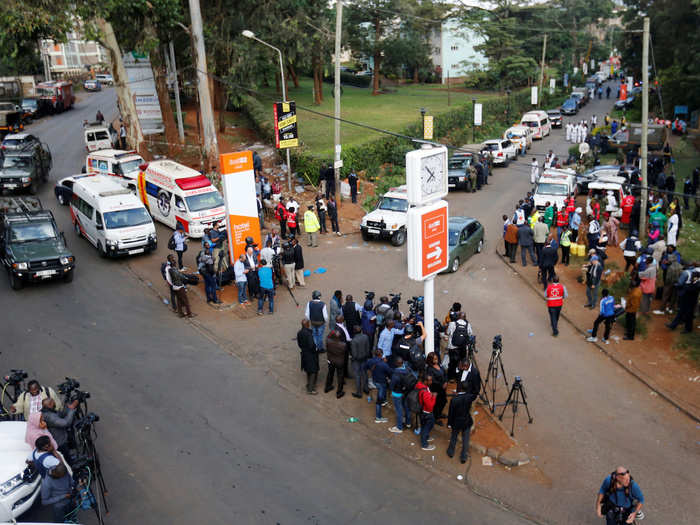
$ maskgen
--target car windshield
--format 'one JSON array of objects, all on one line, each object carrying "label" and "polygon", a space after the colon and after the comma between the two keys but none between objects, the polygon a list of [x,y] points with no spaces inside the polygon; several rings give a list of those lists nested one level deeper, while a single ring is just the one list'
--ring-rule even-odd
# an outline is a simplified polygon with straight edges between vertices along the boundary
[{"label": "car windshield", "polygon": [[6,147],[17,147],[21,146],[24,142],[24,139],[5,139],[2,144]]},{"label": "car windshield", "polygon": [[42,222],[31,222],[24,224],[13,224],[10,236],[11,241],[21,243],[19,242],[41,241],[53,239],[57,237],[55,229],[51,221],[44,221]]},{"label": "car windshield", "polygon": [[19,168],[27,168],[31,166],[31,162],[30,158],[25,157],[11,156],[6,156],[2,162],[2,169]]},{"label": "car windshield", "polygon": [[457,245],[460,234],[460,230],[449,230],[449,235],[448,242],[449,246],[455,246]]},{"label": "car windshield", "polygon": [[508,131],[506,134],[507,138],[510,139],[519,139],[523,137],[522,133],[513,131]]},{"label": "car windshield", "polygon": [[224,201],[218,191],[212,191],[206,193],[185,197],[187,206],[191,212],[195,212],[219,207],[224,205]]},{"label": "car windshield", "polygon": [[405,199],[396,198],[392,197],[383,197],[379,204],[378,209],[382,210],[402,212],[406,212],[408,208],[408,201]]},{"label": "car windshield", "polygon": [[134,160],[119,162],[119,166],[121,169],[121,173],[125,174],[128,173],[133,172],[138,170],[140,165],[144,162],[142,159],[134,159]]},{"label": "car windshield", "polygon": [[465,169],[469,166],[471,162],[471,158],[452,158],[449,162],[448,169],[454,169],[458,170],[461,169]]},{"label": "car windshield", "polygon": [[[94,140],[109,140],[109,135],[107,131],[98,131],[94,132]],[[90,134],[88,134],[88,137],[90,141]]]},{"label": "car windshield", "polygon": [[549,111],[547,113],[549,117],[560,117],[560,115],[559,111]]},{"label": "car windshield", "polygon": [[538,127],[539,123],[536,121],[522,121],[521,124],[522,125],[530,127]]},{"label": "car windshield", "polygon": [[499,149],[499,144],[497,143],[488,143],[484,144],[484,150],[494,151],[498,151]]},{"label": "car windshield", "polygon": [[38,104],[36,100],[34,99],[24,99],[21,105],[24,107],[37,107]]},{"label": "car windshield", "polygon": [[537,188],[536,193],[539,194],[551,195],[560,196],[568,196],[568,189],[567,185],[563,184],[547,183],[540,183]]},{"label": "car windshield", "polygon": [[137,226],[152,223],[151,218],[145,208],[141,207],[142,208],[136,208],[104,213],[104,224],[107,229],[117,229],[127,227]]},{"label": "car windshield", "polygon": [[43,96],[53,96],[54,92],[53,88],[45,88],[39,87],[41,88],[36,88],[36,91],[38,95]]}]

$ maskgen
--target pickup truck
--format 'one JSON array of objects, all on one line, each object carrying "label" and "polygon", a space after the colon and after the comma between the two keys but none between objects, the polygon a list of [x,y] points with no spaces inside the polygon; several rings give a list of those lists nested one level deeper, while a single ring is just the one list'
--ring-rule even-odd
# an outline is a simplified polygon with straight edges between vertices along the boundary
[{"label": "pickup truck", "polygon": [[46,280],[59,279],[69,283],[73,280],[75,261],[73,254],[68,250],[63,233],[59,232],[51,211],[43,209],[38,198],[17,196],[13,197],[0,197],[0,260],[7,270],[11,288],[18,291],[28,282],[40,282]]},{"label": "pickup truck", "polygon": [[48,180],[52,164],[51,153],[46,145],[39,143],[30,143],[20,150],[12,150],[6,151],[4,156],[0,162],[0,191],[17,191],[26,190],[33,195],[37,193],[41,184]]},{"label": "pickup truck", "polygon": [[[623,129],[618,131],[608,139],[608,149],[614,149],[619,148],[627,150],[641,145],[642,127],[642,123],[630,123]],[[649,150],[659,150],[663,148],[667,141],[668,137],[668,130],[664,125],[654,124],[648,124],[648,137],[647,142]]]},{"label": "pickup truck", "polygon": [[0,102],[0,136],[10,133],[16,133],[24,129],[22,117],[22,110],[18,106],[11,102]]}]

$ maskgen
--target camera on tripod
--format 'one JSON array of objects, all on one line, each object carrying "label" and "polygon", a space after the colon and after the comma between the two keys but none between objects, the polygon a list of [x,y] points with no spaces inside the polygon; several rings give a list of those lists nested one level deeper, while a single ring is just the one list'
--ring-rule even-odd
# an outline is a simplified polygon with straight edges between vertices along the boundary
[{"label": "camera on tripod", "polygon": [[493,340],[492,345],[493,351],[495,352],[499,351],[498,352],[502,351],[503,348],[502,343],[502,336],[500,335],[496,335]]},{"label": "camera on tripod", "polygon": [[389,305],[395,312],[399,312],[399,306],[401,299],[401,293],[397,293],[395,294],[389,294],[390,298]]},{"label": "camera on tripod", "polygon": [[79,390],[80,384],[78,381],[72,378],[66,377],[66,381],[57,386],[59,393],[63,394],[66,403],[70,403],[76,400],[81,403],[90,398],[90,392]]},{"label": "camera on tripod", "polygon": [[365,300],[368,301],[373,301],[373,300],[375,297],[375,292],[373,291],[364,291],[365,295]]},{"label": "camera on tripod", "polygon": [[81,429],[86,428],[96,422],[99,422],[100,418],[99,416],[93,412],[88,412],[84,417],[77,421],[74,425],[76,429]]},{"label": "camera on tripod", "polygon": [[5,376],[5,379],[8,385],[12,385],[13,386],[18,385],[24,380],[28,378],[28,374],[24,370],[18,369],[11,369],[10,374]]}]

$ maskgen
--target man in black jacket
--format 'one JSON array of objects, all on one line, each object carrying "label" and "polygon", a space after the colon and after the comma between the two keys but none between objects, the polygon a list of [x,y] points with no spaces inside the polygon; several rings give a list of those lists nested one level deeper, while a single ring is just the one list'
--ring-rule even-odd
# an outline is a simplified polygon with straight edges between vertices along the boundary
[{"label": "man in black jacket", "polygon": [[535,254],[533,249],[534,245],[534,239],[532,230],[526,221],[522,224],[518,226],[517,239],[518,237],[518,244],[521,248],[522,264],[523,266],[527,266],[526,256],[529,251],[533,266],[537,264]]},{"label": "man in black jacket", "polygon": [[548,282],[553,279],[555,273],[554,268],[558,261],[558,251],[551,241],[549,240],[541,252],[540,265],[543,287],[546,290]]},{"label": "man in black jacket", "polygon": [[313,395],[317,394],[316,388],[316,384],[318,376],[319,366],[318,350],[314,340],[312,331],[310,327],[310,321],[306,318],[301,321],[302,328],[297,332],[297,342],[300,349],[301,365],[301,370],[307,373],[307,386],[306,384],[307,394]]},{"label": "man in black jacket", "polygon": [[64,407],[59,411],[56,410],[56,403],[54,399],[47,397],[42,402],[42,417],[47,426],[47,428],[55,440],[57,445],[57,449],[65,455],[68,453],[66,446],[68,438],[68,429],[72,427],[76,407],[78,404],[78,399]]},{"label": "man in black jacket", "polygon": [[338,383],[336,394],[338,399],[344,396],[344,390],[343,392],[345,374],[344,374],[347,352],[347,345],[341,338],[339,334],[335,329],[328,334],[326,341],[326,348],[328,363],[328,372],[324,392],[327,393],[333,389],[333,377],[337,371]]},{"label": "man in black jacket", "polygon": [[369,393],[367,382],[367,372],[364,368],[365,363],[370,357],[371,352],[369,338],[366,334],[362,333],[360,325],[353,326],[353,337],[349,344],[352,370],[356,383],[356,391],[352,393],[353,398],[362,398],[362,392]]},{"label": "man in black jacket", "polygon": [[460,459],[462,464],[466,463],[468,456],[468,452],[471,426],[474,424],[470,412],[472,402],[476,399],[476,395],[466,391],[466,385],[460,382],[457,389],[457,393],[450,403],[448,414],[448,424],[451,428],[451,433],[450,442],[447,449],[447,455],[452,458],[454,456],[458,435],[461,434],[462,438],[462,449]]},{"label": "man in black jacket", "polygon": [[361,306],[354,302],[352,295],[347,295],[346,300],[342,307],[342,314],[344,318],[346,327],[351,339],[355,332],[354,327],[360,325],[360,315],[362,311]]},{"label": "man in black jacket", "polygon": [[294,252],[294,256],[295,270],[296,281],[301,288],[305,287],[304,272],[304,263],[302,247],[299,243],[296,237],[292,239],[292,243]]}]

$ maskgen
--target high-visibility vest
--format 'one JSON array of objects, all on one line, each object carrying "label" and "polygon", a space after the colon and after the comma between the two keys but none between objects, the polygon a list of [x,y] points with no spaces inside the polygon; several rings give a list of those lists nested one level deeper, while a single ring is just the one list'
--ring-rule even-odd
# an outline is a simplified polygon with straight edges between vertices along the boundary
[{"label": "high-visibility vest", "polygon": [[563,210],[558,212],[557,219],[557,226],[558,226],[562,227],[567,225],[568,223],[567,215],[565,211]]},{"label": "high-visibility vest", "polygon": [[563,305],[564,287],[561,283],[553,283],[548,285],[546,292],[547,305],[550,307],[557,307]]}]

